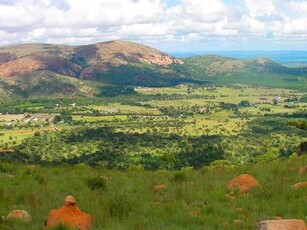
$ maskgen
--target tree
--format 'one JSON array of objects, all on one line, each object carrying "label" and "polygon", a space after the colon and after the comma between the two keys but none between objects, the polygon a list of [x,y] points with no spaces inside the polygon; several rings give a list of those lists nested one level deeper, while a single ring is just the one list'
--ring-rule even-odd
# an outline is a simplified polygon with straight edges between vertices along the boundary
[{"label": "tree", "polygon": [[307,142],[302,142],[299,146],[298,155],[301,156],[303,154],[307,153]]},{"label": "tree", "polygon": [[62,119],[60,115],[56,115],[55,117],[54,115],[53,121],[55,124],[61,121],[62,121]]},{"label": "tree", "polygon": [[239,106],[246,107],[251,107],[251,103],[250,105],[249,101],[245,100],[242,100],[239,104]]}]

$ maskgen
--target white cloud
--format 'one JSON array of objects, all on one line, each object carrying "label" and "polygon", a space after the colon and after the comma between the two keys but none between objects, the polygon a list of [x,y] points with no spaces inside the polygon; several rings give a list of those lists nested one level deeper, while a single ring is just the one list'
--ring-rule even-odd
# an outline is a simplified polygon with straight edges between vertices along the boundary
[{"label": "white cloud", "polygon": [[66,0],[66,1],[70,8],[66,11],[61,11],[53,9],[48,9],[47,14],[48,25],[59,26],[68,26],[76,28],[85,27],[98,27],[102,25],[105,26],[126,25],[138,23],[149,23],[161,20],[163,13],[163,5],[161,1],[157,0],[144,0],[140,1],[126,0],[86,0],[88,1],[80,0]]},{"label": "white cloud", "polygon": [[119,34],[124,35],[128,34],[131,36],[157,36],[166,35],[171,28],[167,27],[169,26],[165,24],[159,24],[150,23],[146,24],[141,24],[127,25],[123,25],[119,30]]},{"label": "white cloud", "polygon": [[307,1],[289,1],[291,2],[287,2],[286,5],[291,9],[296,11],[300,11],[307,12]]},{"label": "white cloud", "polygon": [[273,0],[245,0],[245,4],[249,14],[252,17],[271,16],[276,12],[276,8],[274,4],[273,5]]},{"label": "white cloud", "polygon": [[41,15],[37,10],[37,9],[30,7],[25,7],[25,5],[21,2],[20,4],[12,5],[1,5],[0,10],[0,29],[6,30],[8,31],[19,30],[17,31],[30,29],[34,27],[42,21],[43,19]]},{"label": "white cloud", "polygon": [[307,0],[230,0],[184,0],[172,1],[172,4],[166,4],[167,0],[9,0],[0,0],[0,45],[24,42],[38,42],[80,44],[96,42],[112,39],[129,39],[145,43],[148,42],[158,44],[164,42],[174,43],[197,46],[196,44],[212,44],[215,40],[221,43],[248,42],[261,38],[278,43],[295,41],[305,45],[303,39],[307,33]]},{"label": "white cloud", "polygon": [[293,35],[302,34],[307,34],[307,18],[303,18],[305,19],[298,19],[289,21],[285,24],[284,29],[283,31],[287,34],[295,34]]},{"label": "white cloud", "polygon": [[186,14],[186,16],[191,17],[193,17],[196,21],[209,22],[216,22],[224,18],[227,13],[227,8],[225,4],[222,1],[218,0],[205,0],[207,1],[199,0],[182,0],[181,6],[182,8],[182,14]]}]

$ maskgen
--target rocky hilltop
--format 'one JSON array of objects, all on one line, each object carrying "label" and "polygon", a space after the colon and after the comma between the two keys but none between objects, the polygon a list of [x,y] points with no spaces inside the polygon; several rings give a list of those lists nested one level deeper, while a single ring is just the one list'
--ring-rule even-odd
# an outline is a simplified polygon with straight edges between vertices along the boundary
[{"label": "rocky hilltop", "polygon": [[112,41],[80,46],[75,46],[44,44],[29,44],[1,47],[0,50],[0,98],[4,99],[13,98],[56,96],[69,96],[73,95],[84,96],[96,96],[101,94],[102,88],[112,85],[112,91],[114,91],[114,85],[119,89],[115,90],[122,93],[123,87],[131,85],[144,86],[169,86],[187,82],[194,82],[190,78],[182,77],[183,75],[173,69],[173,65],[181,65],[185,63],[182,60],[174,57],[150,47],[136,43],[120,40]]},{"label": "rocky hilltop", "polygon": [[41,70],[47,70],[73,77],[84,78],[90,78],[99,72],[107,72],[113,69],[130,64],[144,64],[160,66],[165,68],[174,63],[184,64],[182,60],[173,57],[157,50],[153,48],[135,43],[120,40],[105,42],[91,45],[79,46],[47,45],[49,44],[33,44],[13,46],[0,48],[0,78],[19,76]]}]

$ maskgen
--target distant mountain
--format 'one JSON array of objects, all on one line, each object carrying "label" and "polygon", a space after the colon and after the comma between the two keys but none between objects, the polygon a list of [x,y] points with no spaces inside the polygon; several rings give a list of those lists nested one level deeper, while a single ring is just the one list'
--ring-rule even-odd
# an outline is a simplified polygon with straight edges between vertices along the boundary
[{"label": "distant mountain", "polygon": [[[182,65],[183,61],[166,54],[150,47],[135,43],[119,40],[90,45],[80,46],[73,46],[42,44],[32,44],[9,46],[0,48],[0,94],[9,97],[10,95],[27,96],[66,95],[93,96],[98,94],[104,86],[115,85],[119,85],[122,91],[123,87],[131,85],[152,86],[167,86],[174,85],[184,82],[192,82],[191,78],[185,78],[169,67],[173,64]],[[92,90],[84,92],[85,87]],[[79,86],[83,84],[83,88]]]},{"label": "distant mountain", "polygon": [[294,88],[300,85],[303,90],[306,85],[307,68],[288,68],[265,58],[250,60],[242,60],[211,55],[206,55],[182,59],[176,58],[150,47],[127,41],[118,40],[89,45],[79,46],[53,45],[49,44],[31,44],[0,47],[0,98],[5,99],[31,97],[60,97],[67,96],[71,97],[88,96],[113,95],[133,92],[129,86],[151,86],[155,87],[168,86],[184,83],[197,83],[211,82],[217,84],[240,83],[279,87],[290,87]]},{"label": "distant mountain", "polygon": [[272,87],[294,88],[307,90],[307,68],[289,68],[279,64],[267,58],[260,58],[248,60],[243,60],[218,56],[216,55],[202,55],[183,59],[184,65],[180,67],[180,71],[185,71],[193,76],[194,78],[220,84],[235,83],[239,83],[253,85]]}]

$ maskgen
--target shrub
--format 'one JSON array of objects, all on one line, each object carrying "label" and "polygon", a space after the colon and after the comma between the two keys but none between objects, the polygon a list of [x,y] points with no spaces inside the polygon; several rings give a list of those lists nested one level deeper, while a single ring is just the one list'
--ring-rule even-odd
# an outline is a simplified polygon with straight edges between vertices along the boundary
[{"label": "shrub", "polygon": [[13,166],[6,164],[0,164],[0,172],[5,173],[12,173],[14,169]]},{"label": "shrub", "polygon": [[173,175],[171,181],[172,179],[172,182],[181,184],[182,183],[186,181],[187,180],[187,176],[185,172],[181,171],[177,172],[176,171]]},{"label": "shrub", "polygon": [[106,190],[107,188],[107,177],[103,176],[95,176],[91,177],[90,177],[86,179],[85,180],[86,184],[91,190],[92,191],[97,190],[95,189],[99,189]]},{"label": "shrub", "polygon": [[227,160],[216,160],[210,163],[211,168],[212,167],[229,167],[231,166],[231,162],[230,162]]},{"label": "shrub", "polygon": [[118,193],[120,194],[116,194],[110,197],[107,202],[108,209],[111,216],[117,218],[122,221],[123,219],[127,217],[132,210],[132,204],[133,204],[126,194],[124,193]]}]

